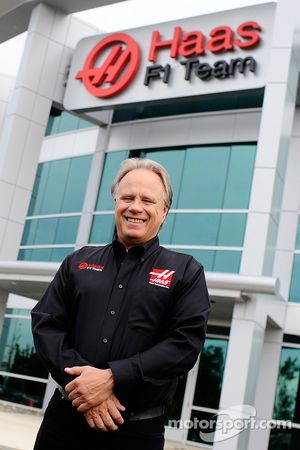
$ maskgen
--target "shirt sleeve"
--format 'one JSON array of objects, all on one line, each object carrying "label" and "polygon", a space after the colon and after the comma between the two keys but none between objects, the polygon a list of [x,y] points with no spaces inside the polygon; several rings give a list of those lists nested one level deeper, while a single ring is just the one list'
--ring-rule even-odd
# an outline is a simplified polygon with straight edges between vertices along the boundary
[{"label": "shirt sleeve", "polygon": [[166,331],[160,342],[144,352],[125,359],[108,362],[112,370],[116,386],[121,387],[129,387],[139,383],[147,382],[154,385],[164,384],[167,379],[171,379],[189,371],[193,367],[204,344],[208,318],[211,308],[203,268],[193,258],[184,277],[174,295],[174,301],[166,327]]},{"label": "shirt sleeve", "polygon": [[71,300],[68,291],[67,283],[69,272],[69,256],[63,262],[42,298],[32,310],[32,330],[35,347],[38,355],[57,383],[63,387],[74,378],[64,372],[64,367],[91,365],[88,361],[81,357],[79,353],[72,347],[68,341],[67,331],[70,318]]}]

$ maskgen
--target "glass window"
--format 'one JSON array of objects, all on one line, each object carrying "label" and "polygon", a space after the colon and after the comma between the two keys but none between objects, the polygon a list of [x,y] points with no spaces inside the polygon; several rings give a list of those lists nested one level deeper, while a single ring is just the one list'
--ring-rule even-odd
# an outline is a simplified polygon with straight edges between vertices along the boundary
[{"label": "glass window", "polygon": [[82,156],[71,159],[68,173],[65,184],[65,188],[62,202],[61,213],[75,212],[79,212],[82,210],[84,197],[88,180],[91,162],[91,156]]},{"label": "glass window", "polygon": [[35,352],[31,330],[31,322],[29,319],[9,318],[5,317],[4,320],[0,342],[0,371],[32,376],[34,377],[47,378],[48,374],[47,370],[42,366]]},{"label": "glass window", "polygon": [[63,159],[44,163],[39,165],[34,185],[33,192],[29,208],[28,215],[34,215],[51,214],[69,212],[81,212],[90,168],[91,160],[91,156],[87,155],[79,157]]},{"label": "glass window", "polygon": [[279,374],[278,378],[276,395],[273,416],[274,419],[283,420],[290,420],[296,423],[300,423],[300,387],[299,383],[300,361],[300,349],[296,348],[283,348],[281,354]]},{"label": "glass window", "polygon": [[56,134],[75,130],[89,127],[96,126],[94,124],[75,115],[65,111],[61,111],[55,108],[52,108],[50,114],[47,125],[45,135],[47,136]]},{"label": "glass window", "polygon": [[[80,218],[79,216],[73,217],[75,216],[70,216],[66,217],[62,217],[57,219],[57,224],[55,238],[53,244],[70,244],[75,243],[78,229],[79,225]],[[40,219],[41,222],[48,219]]]},{"label": "glass window", "polygon": [[96,206],[95,211],[114,210],[114,202],[111,195],[111,186],[119,168],[121,162],[128,157],[128,151],[123,151],[121,152],[112,152],[106,154],[103,168],[97,202]]},{"label": "glass window", "polygon": [[154,105],[132,108],[122,108],[114,111],[113,122],[114,123],[132,120],[145,119],[153,117],[159,117],[210,111],[220,111],[224,110],[237,109],[261,107],[263,99],[264,89],[262,88],[249,91],[247,94],[244,92],[233,95],[233,92],[225,93],[220,96],[203,96],[200,101],[198,100],[188,99],[188,101],[183,101],[171,103]]},{"label": "glass window", "polygon": [[39,214],[41,210],[43,201],[44,193],[46,189],[47,179],[48,179],[48,175],[50,168],[50,163],[42,163],[38,165],[38,166],[34,184],[30,203],[28,213],[28,215],[32,215]]},{"label": "glass window", "polygon": [[171,244],[175,218],[177,216],[173,213],[169,213],[162,227],[159,232],[160,243],[163,245]]},{"label": "glass window", "polygon": [[219,403],[223,378],[224,367],[225,363],[228,341],[223,339],[218,339],[208,338],[201,353],[196,385],[193,403],[194,406],[198,406],[217,409],[219,407]]},{"label": "glass window", "polygon": [[50,261],[51,259],[52,248],[34,248],[32,249],[20,249],[19,252],[18,256],[18,260],[29,261]]},{"label": "glass window", "polygon": [[74,251],[74,247],[66,247],[62,248],[41,248],[19,249],[18,260],[37,261],[44,261],[61,262],[66,256]]},{"label": "glass window", "polygon": [[80,217],[78,216],[66,216],[68,217],[37,219],[30,219],[26,221],[21,245],[42,245],[75,243]]},{"label": "glass window", "polygon": [[163,165],[168,171],[173,189],[173,195],[172,208],[177,208],[178,197],[180,190],[183,170],[185,158],[186,149],[169,149],[167,150],[159,150],[161,151],[152,150],[148,152],[147,151],[143,152],[141,156],[147,158],[151,159]]},{"label": "glass window", "polygon": [[98,244],[102,243],[103,244],[111,242],[113,238],[115,226],[114,218],[114,214],[105,214],[103,215],[98,215],[94,216],[89,242],[91,243]]},{"label": "glass window", "polygon": [[0,399],[5,401],[22,404],[31,407],[42,408],[46,387],[46,383],[39,382],[17,378],[7,375],[9,376],[1,375],[0,373]]},{"label": "glass window", "polygon": [[186,245],[190,244],[201,245],[217,245],[217,236],[220,223],[220,214],[200,214],[192,213],[190,214],[176,214],[172,242],[173,244]]},{"label": "glass window", "polygon": [[216,251],[215,254],[215,258],[213,268],[212,270],[218,272],[234,273],[238,273],[239,271],[242,252],[240,251]]},{"label": "glass window", "polygon": [[14,308],[7,308],[6,311],[6,316],[7,314],[27,316],[30,317],[31,312],[32,311],[28,309],[24,309],[18,308],[19,309]]},{"label": "glass window", "polygon": [[300,302],[300,254],[295,254],[294,257],[293,267],[291,279],[290,291],[289,296],[289,300],[293,302]]},{"label": "glass window", "polygon": [[192,410],[192,413],[190,418],[190,422],[191,426],[189,428],[187,440],[191,441],[201,443],[208,445],[212,445],[213,443],[214,431],[215,433],[217,415],[209,412]]},{"label": "glass window", "polygon": [[43,164],[49,164],[49,170],[47,179],[44,191],[40,194],[43,198],[40,204],[40,211],[34,214],[52,214],[61,212],[63,199],[65,188],[66,181],[68,174],[70,166],[70,158],[48,162]]},{"label": "glass window", "polygon": [[[226,212],[227,209],[248,209],[255,159],[256,145],[244,144],[234,145],[204,146],[198,147],[140,150],[130,152],[130,156],[152,159],[162,164],[169,172],[174,191],[172,209],[159,233],[161,245],[179,245],[183,248],[175,250],[191,254],[204,265],[207,270],[239,273],[241,250],[236,247],[243,247],[245,230],[247,219],[247,213]],[[113,211],[114,206],[110,193],[111,183],[117,172],[121,161],[128,156],[128,152],[114,152],[106,154],[96,208],[97,211]],[[99,218],[95,217],[89,243],[110,242],[114,227],[112,219],[107,218]],[[229,247],[224,250],[189,249],[184,246],[214,246]],[[225,212],[209,213],[205,210],[213,209],[222,210]],[[176,210],[197,210],[194,212],[176,212]]]},{"label": "glass window", "polygon": [[183,178],[178,203],[178,208],[199,209],[221,209],[223,204],[223,200],[228,166],[230,154],[230,147],[220,146],[215,147],[203,147],[187,148],[186,155]]},{"label": "glass window", "polygon": [[181,213],[176,215],[174,223],[174,228],[171,241],[172,244],[191,245],[209,245],[232,246],[241,246],[243,245],[247,214],[218,214],[196,213],[191,213],[185,214]]},{"label": "glass window", "polygon": [[295,428],[289,429],[285,429],[280,428],[271,430],[270,438],[269,443],[268,450],[299,450],[300,434],[300,430]]},{"label": "glass window", "polygon": [[256,145],[232,145],[231,151],[224,198],[223,208],[232,209],[244,209],[248,208],[253,174],[256,151]]},{"label": "glass window", "polygon": [[218,232],[217,245],[222,246],[243,246],[245,229],[246,226],[247,214],[229,214],[223,213],[220,218],[220,226]]}]

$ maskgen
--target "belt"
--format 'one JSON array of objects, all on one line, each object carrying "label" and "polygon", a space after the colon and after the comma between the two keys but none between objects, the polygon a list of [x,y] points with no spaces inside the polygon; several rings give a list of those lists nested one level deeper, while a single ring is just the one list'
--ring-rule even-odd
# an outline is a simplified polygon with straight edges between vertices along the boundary
[{"label": "belt", "polygon": [[158,405],[160,406],[155,406],[150,408],[133,410],[129,411],[128,419],[129,421],[133,421],[147,419],[158,417],[164,415],[165,408],[164,405]]}]

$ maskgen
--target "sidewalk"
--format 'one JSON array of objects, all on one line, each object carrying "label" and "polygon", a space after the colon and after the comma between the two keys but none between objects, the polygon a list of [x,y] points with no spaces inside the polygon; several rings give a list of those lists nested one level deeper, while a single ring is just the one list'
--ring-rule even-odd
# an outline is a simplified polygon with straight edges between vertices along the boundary
[{"label": "sidewalk", "polygon": [[32,450],[35,438],[42,419],[41,414],[36,414],[6,411],[1,408],[0,411],[0,450]]},{"label": "sidewalk", "polygon": [[[38,429],[42,420],[42,412],[29,410],[23,410],[19,408],[13,408],[0,402],[0,450],[32,450]],[[165,443],[165,450],[202,450],[198,447],[190,446],[170,441]]]}]

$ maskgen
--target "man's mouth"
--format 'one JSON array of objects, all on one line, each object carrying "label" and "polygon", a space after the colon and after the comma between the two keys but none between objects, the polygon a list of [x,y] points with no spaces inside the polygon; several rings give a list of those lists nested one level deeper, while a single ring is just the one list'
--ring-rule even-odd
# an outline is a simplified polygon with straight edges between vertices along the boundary
[{"label": "man's mouth", "polygon": [[129,217],[125,217],[127,221],[128,221],[132,223],[143,223],[147,220],[145,219],[133,218]]}]

